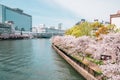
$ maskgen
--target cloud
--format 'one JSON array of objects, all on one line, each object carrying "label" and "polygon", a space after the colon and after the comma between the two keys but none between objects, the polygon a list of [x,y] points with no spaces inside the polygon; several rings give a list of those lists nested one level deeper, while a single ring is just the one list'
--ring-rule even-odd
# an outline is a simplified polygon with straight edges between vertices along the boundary
[{"label": "cloud", "polygon": [[[108,20],[109,18],[109,16],[112,12],[113,14],[113,11],[117,10],[119,5],[117,0],[105,0],[107,1],[103,0],[63,0],[65,1],[61,0],[45,0],[47,1],[52,4],[53,4],[61,6],[61,8],[67,9],[68,10],[75,14],[77,17],[82,16],[82,18],[89,19],[89,20],[97,18],[99,19],[103,19]],[[115,5],[116,3],[116,7]]]},{"label": "cloud", "polygon": [[[63,23],[64,26],[68,28],[69,27],[73,26],[78,20],[79,22],[81,18],[83,18],[89,21],[92,21],[97,18],[100,22],[102,20],[109,21],[110,15],[111,14],[116,13],[116,12],[120,7],[119,5],[120,1],[116,0],[46,0],[42,1],[42,0],[38,0],[40,3],[41,1],[46,5],[46,7],[50,7],[49,10],[51,9],[52,10],[56,10],[54,11],[50,11],[46,10],[46,13],[50,14],[48,15],[43,15],[40,17],[39,15],[39,19],[40,23],[42,23],[46,24],[50,26],[55,25],[56,27],[58,23]],[[60,11],[63,11],[63,14],[60,13]],[[45,13],[45,10],[43,10],[43,13]],[[38,19],[38,17],[37,17],[34,19]],[[67,15],[64,14],[69,14]],[[38,22],[37,20],[36,22]],[[51,15],[52,14],[54,15]],[[64,17],[61,17],[62,16]]]}]

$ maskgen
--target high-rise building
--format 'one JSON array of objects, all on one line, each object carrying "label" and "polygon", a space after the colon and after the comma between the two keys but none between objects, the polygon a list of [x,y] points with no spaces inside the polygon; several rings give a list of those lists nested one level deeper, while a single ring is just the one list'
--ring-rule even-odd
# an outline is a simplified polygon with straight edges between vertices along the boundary
[{"label": "high-rise building", "polygon": [[58,25],[58,29],[60,29],[61,31],[62,27],[62,23],[59,23]]},{"label": "high-rise building", "polygon": [[119,29],[120,27],[120,10],[116,13],[118,14],[111,14],[110,17],[110,23],[116,25]]},{"label": "high-rise building", "polygon": [[24,11],[18,8],[11,8],[0,4],[0,23],[4,23],[8,21],[12,21],[14,25],[15,29],[16,30],[29,31],[32,29],[32,16],[23,12]]}]

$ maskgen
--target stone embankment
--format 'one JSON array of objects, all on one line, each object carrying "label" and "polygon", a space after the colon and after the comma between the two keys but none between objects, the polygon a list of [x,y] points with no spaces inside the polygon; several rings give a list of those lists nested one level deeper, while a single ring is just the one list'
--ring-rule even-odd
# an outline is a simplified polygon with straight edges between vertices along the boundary
[{"label": "stone embankment", "polygon": [[96,78],[95,75],[94,71],[87,66],[81,63],[79,63],[72,58],[68,55],[65,53],[63,52],[65,51],[60,50],[58,47],[53,44],[52,45],[52,46],[56,52],[70,64],[74,69],[86,79],[89,80],[102,80],[97,78],[99,77]]}]

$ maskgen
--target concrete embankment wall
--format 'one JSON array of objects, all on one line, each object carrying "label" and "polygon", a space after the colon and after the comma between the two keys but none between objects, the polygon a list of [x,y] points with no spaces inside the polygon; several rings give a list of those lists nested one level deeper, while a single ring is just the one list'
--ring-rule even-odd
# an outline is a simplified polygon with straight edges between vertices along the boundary
[{"label": "concrete embankment wall", "polygon": [[86,79],[89,80],[99,80],[97,79],[92,75],[86,71],[86,70],[81,67],[71,59],[67,56],[55,46],[53,44],[52,46],[56,52],[66,60],[74,69]]}]

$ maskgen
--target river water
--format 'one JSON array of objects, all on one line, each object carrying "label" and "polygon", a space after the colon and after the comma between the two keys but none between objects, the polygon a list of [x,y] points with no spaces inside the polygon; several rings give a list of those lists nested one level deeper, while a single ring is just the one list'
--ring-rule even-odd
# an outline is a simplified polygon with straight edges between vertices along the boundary
[{"label": "river water", "polygon": [[48,39],[33,39],[29,40],[10,40],[0,41],[0,80],[86,80],[76,72],[67,62],[63,59],[52,49],[50,40]]}]

